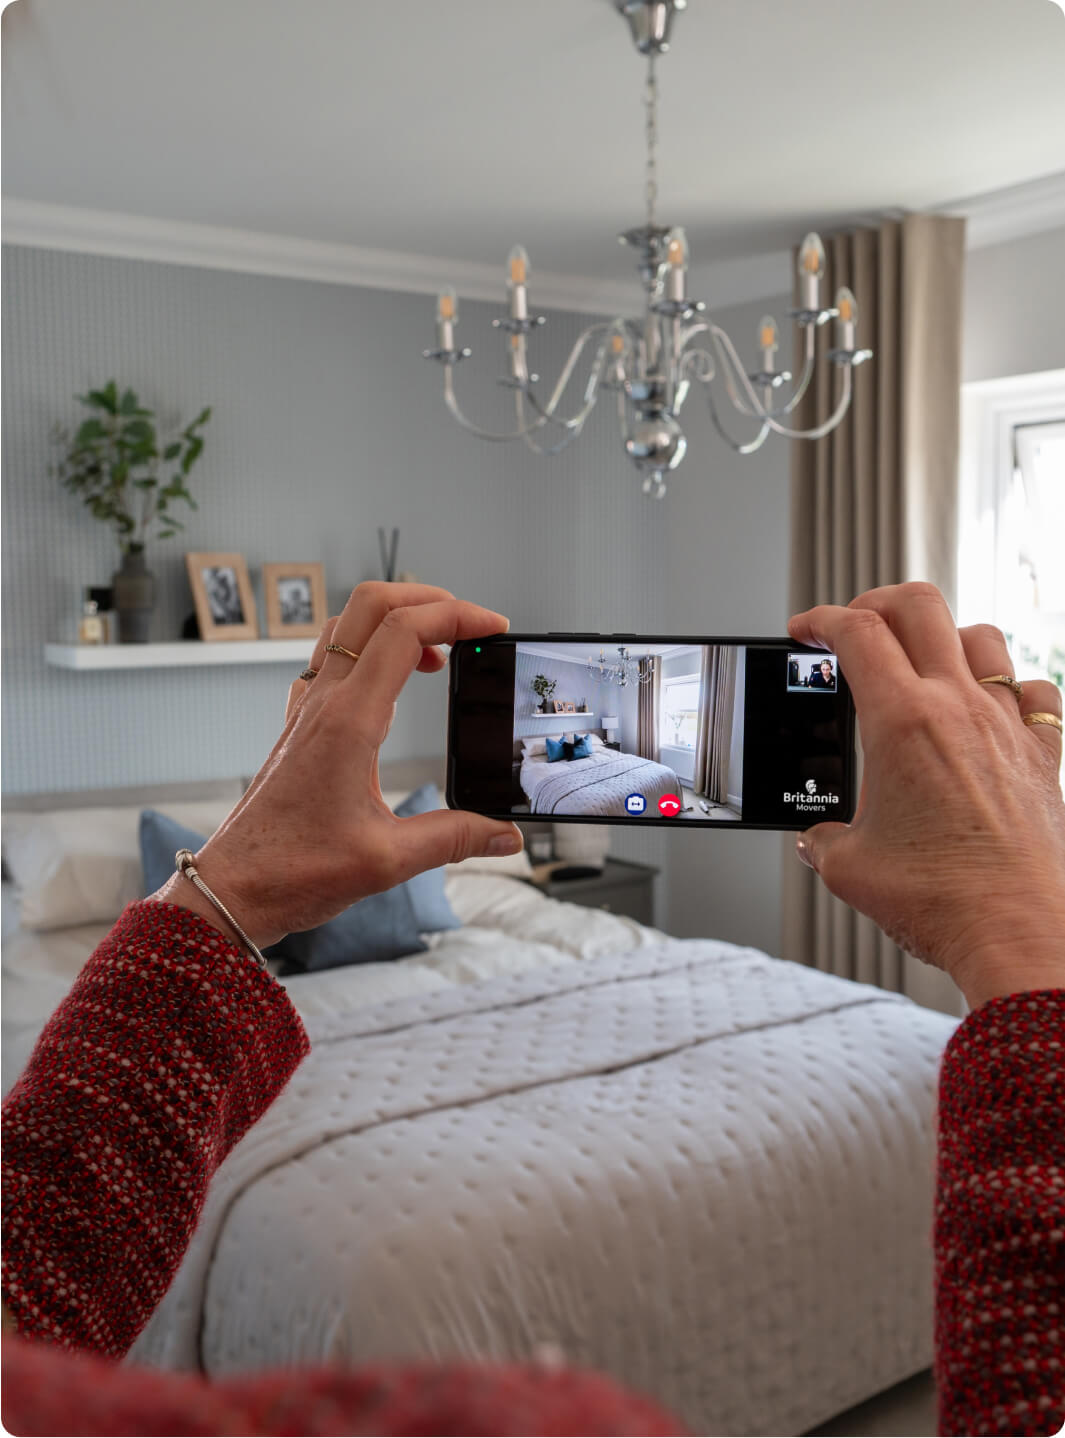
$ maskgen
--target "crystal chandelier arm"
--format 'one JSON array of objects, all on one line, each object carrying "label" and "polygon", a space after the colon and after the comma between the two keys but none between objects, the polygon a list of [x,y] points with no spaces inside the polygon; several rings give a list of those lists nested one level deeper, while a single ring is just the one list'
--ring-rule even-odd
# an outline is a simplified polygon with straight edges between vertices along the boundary
[{"label": "crystal chandelier arm", "polygon": [[497,433],[486,430],[472,423],[460,410],[454,391],[452,364],[445,364],[444,369],[444,392],[445,404],[455,420],[465,429],[479,438],[494,442],[512,442],[543,426],[544,420],[536,420],[524,430],[520,429],[506,433]]},{"label": "crystal chandelier arm", "polygon": [[[736,391],[733,372],[747,378],[740,359],[728,334],[707,320],[690,326],[681,337],[681,350],[694,338],[701,334],[709,334],[721,358],[725,385],[734,408],[743,415],[760,420],[768,418],[778,419],[794,412],[807,391],[814,375],[816,336],[813,326],[806,328],[805,356],[803,372],[795,389],[788,401],[780,406],[765,405],[755,397],[755,408],[750,408]],[[706,354],[702,349],[685,353]],[[706,382],[704,375],[695,375],[701,379]]]},{"label": "crystal chandelier arm", "polygon": [[761,405],[746,373],[739,364],[733,345],[727,334],[716,325],[710,325],[710,333],[723,357],[730,357],[736,366],[741,385],[756,417],[760,417],[771,430],[787,438],[800,439],[819,439],[831,432],[838,424],[849,407],[852,396],[852,368],[848,365],[841,366],[842,378],[840,399],[834,412],[823,424],[806,430],[796,430],[784,425]]},{"label": "crystal chandelier arm", "polygon": [[[525,391],[532,406],[541,417],[541,422],[548,420],[567,429],[580,429],[594,406],[607,355],[606,335],[617,331],[624,324],[620,319],[607,322],[600,322],[586,329],[578,338],[557,381],[555,388],[546,404],[542,404],[530,388]],[[603,336],[590,372],[582,407],[575,415],[568,419],[557,416],[556,411],[567,386],[572,376],[579,358],[589,340],[601,331]]]},{"label": "crystal chandelier arm", "polygon": [[753,440],[743,443],[734,440],[727,432],[719,416],[711,388],[707,384],[705,392],[712,421],[719,435],[734,452],[740,455],[747,455],[755,452],[761,448],[771,431],[770,423],[764,419],[758,434]]},{"label": "crystal chandelier arm", "polygon": [[527,398],[533,398],[525,388],[518,388],[515,393],[515,401],[517,418],[523,443],[534,453],[540,456],[551,456],[560,452],[579,436],[583,428],[583,423],[574,427],[566,427],[560,440],[552,445],[539,444],[532,436],[533,432],[543,426],[547,422],[543,417],[529,423],[527,419],[525,404]]}]

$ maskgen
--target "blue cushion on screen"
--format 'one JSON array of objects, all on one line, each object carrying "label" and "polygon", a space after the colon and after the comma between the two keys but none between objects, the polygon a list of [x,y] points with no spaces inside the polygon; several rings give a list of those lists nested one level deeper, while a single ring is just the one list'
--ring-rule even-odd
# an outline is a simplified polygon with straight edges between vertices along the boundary
[{"label": "blue cushion on screen", "polygon": [[582,759],[591,757],[591,750],[589,744],[589,735],[576,735],[575,733],[572,748],[572,759]]},{"label": "blue cushion on screen", "polygon": [[546,742],[547,762],[558,762],[564,758],[565,750],[565,742],[561,739],[546,738]]},{"label": "blue cushion on screen", "polygon": [[[317,929],[289,935],[265,951],[267,957],[283,960],[282,975],[360,963],[389,961],[426,950],[419,933],[461,926],[444,895],[444,870],[436,868],[382,893],[369,896]],[[143,811],[140,822],[141,855],[147,892],[154,892],[174,871],[173,855],[178,848],[185,847],[195,852],[207,841],[205,837],[155,811]],[[431,784],[414,791],[395,811],[401,817],[441,807],[439,791]]]}]

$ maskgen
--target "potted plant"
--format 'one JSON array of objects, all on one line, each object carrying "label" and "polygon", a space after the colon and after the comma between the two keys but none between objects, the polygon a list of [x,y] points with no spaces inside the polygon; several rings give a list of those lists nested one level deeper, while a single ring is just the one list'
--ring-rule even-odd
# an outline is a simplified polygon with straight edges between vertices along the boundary
[{"label": "potted plant", "polygon": [[[168,539],[183,527],[171,510],[177,500],[197,508],[184,482],[203,449],[202,429],[212,415],[209,406],[167,443],[161,444],[154,411],[143,406],[132,388],[121,392],[114,380],[77,398],[91,413],[73,433],[58,427],[55,438],[65,449],[54,471],[66,489],[79,496],[94,518],[114,526],[123,561],[113,577],[114,603],[118,616],[120,642],[147,642],[155,594],[155,578],[146,568],[145,545],[149,538]],[[161,469],[173,465],[173,471],[165,478]]]},{"label": "potted plant", "polygon": [[540,699],[540,712],[549,714],[549,702],[557,686],[557,681],[547,678],[543,673],[538,673],[532,682],[532,687]]}]

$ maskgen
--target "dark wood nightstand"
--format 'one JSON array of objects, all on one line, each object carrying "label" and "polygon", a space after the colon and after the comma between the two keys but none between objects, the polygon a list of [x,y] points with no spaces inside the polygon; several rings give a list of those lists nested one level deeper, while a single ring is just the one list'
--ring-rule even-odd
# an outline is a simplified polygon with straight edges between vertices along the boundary
[{"label": "dark wood nightstand", "polygon": [[621,745],[620,741],[604,741],[604,746],[620,753]]},{"label": "dark wood nightstand", "polygon": [[534,881],[549,897],[607,911],[632,918],[643,924],[653,925],[653,882],[659,870],[655,867],[608,857],[603,872],[593,877],[568,881],[552,879],[551,872],[562,864],[540,865]]}]

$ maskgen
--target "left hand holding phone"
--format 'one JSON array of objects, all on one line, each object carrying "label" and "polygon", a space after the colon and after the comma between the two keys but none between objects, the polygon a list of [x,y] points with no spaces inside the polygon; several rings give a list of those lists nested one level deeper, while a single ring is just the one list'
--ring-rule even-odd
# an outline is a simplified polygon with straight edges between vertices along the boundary
[{"label": "left hand holding phone", "polygon": [[[341,616],[328,622],[316,645],[310,667],[316,676],[293,683],[281,736],[240,802],[196,856],[204,882],[225,902],[260,949],[289,933],[319,926],[365,896],[388,889],[422,871],[477,855],[517,853],[524,843],[517,826],[470,813],[444,810],[398,819],[381,798],[377,757],[391,725],[398,695],[414,669],[429,674],[447,663],[438,645],[507,631],[509,620],[488,608],[455,599],[447,590],[419,584],[365,583],[354,590]],[[221,929],[219,914],[188,880],[177,874],[153,897],[188,908]]]}]

